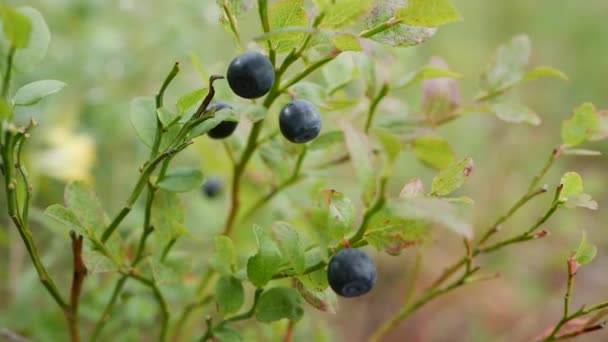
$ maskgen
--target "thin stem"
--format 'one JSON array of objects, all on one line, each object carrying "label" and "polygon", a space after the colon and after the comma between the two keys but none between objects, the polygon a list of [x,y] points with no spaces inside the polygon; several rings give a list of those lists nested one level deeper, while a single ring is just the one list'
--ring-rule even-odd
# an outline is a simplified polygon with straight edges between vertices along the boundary
[{"label": "thin stem", "polygon": [[294,330],[295,326],[295,322],[290,320],[288,324],[284,338],[283,337],[283,342],[292,342],[293,340]]},{"label": "thin stem", "polygon": [[238,23],[236,20],[236,17],[232,14],[229,6],[226,0],[222,1],[222,8],[226,17],[228,20],[231,30],[235,36],[235,37],[240,48],[243,49],[243,45],[240,34]]},{"label": "thin stem", "polygon": [[109,301],[108,301],[100,319],[97,322],[94,328],[93,332],[91,336],[91,341],[96,341],[105,325],[108,321],[113,310],[115,304],[125,284],[128,279],[128,275],[122,275],[119,279],[115,286]]},{"label": "thin stem", "polygon": [[[258,8],[258,12],[263,32],[266,33],[270,32],[270,24],[268,14],[268,0],[257,0]],[[274,66],[276,62],[276,52],[270,40],[268,40],[267,43],[269,54],[269,59]]]},{"label": "thin stem", "polygon": [[337,56],[330,56],[317,61],[308,66],[308,67],[288,81],[280,88],[280,92],[283,92],[290,87],[306,77],[310,74],[329,62],[333,60]]},{"label": "thin stem", "polygon": [[206,332],[199,341],[206,341],[213,336],[213,330],[223,326],[229,323],[245,320],[250,318],[254,316],[256,307],[257,307],[258,301],[263,291],[262,287],[255,290],[253,302],[251,308],[246,312],[236,316],[223,320],[214,327],[213,325],[208,323]]},{"label": "thin stem", "polygon": [[16,52],[16,47],[15,45],[11,45],[9,49],[9,52],[7,58],[7,63],[6,68],[4,74],[5,75],[3,80],[2,89],[2,97],[4,97],[8,101],[8,96],[10,85],[10,84],[12,73],[14,56]]},{"label": "thin stem", "polygon": [[155,299],[159,306],[161,314],[160,341],[165,341],[167,337],[167,331],[169,320],[169,313],[168,306],[160,290],[157,285],[154,281],[144,277],[134,272],[128,272],[128,276],[136,280],[145,286],[151,289]]},{"label": "thin stem", "polygon": [[402,306],[407,306],[410,302],[416,290],[416,283],[419,276],[422,262],[422,255],[419,253],[417,253],[408,282],[408,285],[405,298]]},{"label": "thin stem", "polygon": [[[213,275],[213,273],[209,268],[202,277],[193,296],[195,300],[185,307],[180,314],[175,327],[173,334],[172,341],[180,341],[181,336],[181,332],[184,326],[195,309],[203,306],[204,305],[195,305],[203,300],[199,300],[205,291]],[[209,295],[204,298],[211,298]]]},{"label": "thin stem", "polygon": [[478,268],[474,268],[467,272],[466,272],[456,280],[445,287],[440,289],[436,289],[427,292],[420,298],[410,305],[405,307],[396,315],[390,319],[384,322],[382,326],[377,330],[371,338],[370,341],[382,341],[384,337],[402,321],[418,309],[435,298],[447,293],[467,283],[467,279],[480,269]]},{"label": "thin stem", "polygon": [[364,38],[368,38],[385,31],[398,24],[401,23],[401,19],[395,18],[391,18],[391,19],[372,28],[361,32],[359,36]]},{"label": "thin stem", "polygon": [[296,161],[294,168],[290,177],[281,182],[279,185],[264,196],[256,201],[251,207],[244,215],[245,218],[251,217],[252,215],[269,202],[273,198],[284,190],[298,181],[301,177],[300,173],[303,162],[307,152],[307,147],[304,145]]},{"label": "thin stem", "polygon": [[349,239],[349,243],[352,245],[362,240],[368,227],[370,221],[372,217],[384,207],[385,201],[385,191],[388,180],[388,177],[384,176],[380,179],[380,186],[375,200],[371,207],[367,209],[365,213],[361,224],[354,236]]},{"label": "thin stem", "polygon": [[389,93],[390,87],[388,83],[384,83],[378,94],[371,101],[366,121],[364,131],[366,133],[368,133],[372,125],[373,119],[377,108],[382,99]]}]

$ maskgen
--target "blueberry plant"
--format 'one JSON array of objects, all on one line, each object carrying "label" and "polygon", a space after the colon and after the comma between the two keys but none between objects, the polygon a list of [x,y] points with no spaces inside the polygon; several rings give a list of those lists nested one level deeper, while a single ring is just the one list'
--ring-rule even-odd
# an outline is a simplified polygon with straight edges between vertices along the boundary
[{"label": "blueberry plant", "polygon": [[[469,197],[453,195],[474,171],[473,158],[456,156],[448,141],[439,135],[436,128],[465,116],[491,114],[506,122],[539,125],[541,118],[512,94],[516,86],[542,77],[567,78],[563,73],[545,66],[529,68],[530,42],[523,34],[500,46],[482,73],[478,94],[463,102],[457,80],[463,76],[449,69],[440,57],[404,76],[391,75],[384,79],[377,75],[373,53],[378,43],[397,49],[418,45],[433,37],[439,27],[462,19],[450,0],[316,0],[311,3],[300,0],[258,0],[254,5],[242,0],[217,0],[223,24],[240,49],[225,67],[225,74],[208,76],[195,56],[193,63],[208,80],[204,86],[181,96],[175,104],[165,102],[165,92],[178,77],[183,64],[175,63],[153,96],[133,99],[130,117],[137,137],[150,151],[121,210],[110,215],[105,211],[91,187],[80,180],[68,183],[63,203],[49,205],[43,214],[69,229],[74,272],[69,291],[59,287],[38,250],[30,219],[33,186],[22,157],[29,136],[35,133],[36,121],[16,116],[65,86],[62,81],[40,80],[12,89],[12,74],[42,60],[50,37],[41,14],[29,7],[0,6],[2,67],[0,152],[7,212],[32,261],[42,285],[65,316],[71,341],[110,339],[106,324],[121,317],[133,303],[124,287],[132,281],[146,288],[155,304],[153,333],[161,341],[190,339],[227,341],[292,339],[307,307],[338,314],[337,295],[355,301],[381,283],[372,249],[397,257],[406,249],[433,242],[432,236],[443,228],[453,231],[453,240],[463,244],[463,251],[430,286],[416,291],[416,272],[410,275],[413,286],[403,307],[376,329],[371,339],[380,341],[398,325],[428,303],[459,288],[498,277],[495,269],[482,270],[478,258],[550,235],[543,225],[559,210],[578,207],[596,210],[598,204],[584,191],[581,175],[568,171],[560,180],[544,180],[554,164],[567,155],[598,155],[596,151],[579,148],[584,142],[608,138],[608,113],[584,102],[561,127],[561,143],[550,151],[547,159],[520,198],[486,229],[474,229],[461,212],[474,203]],[[221,232],[200,238],[206,241],[190,259],[202,260],[195,272],[181,270],[172,260],[182,240],[198,241],[186,227],[185,208],[178,194],[197,189],[210,200],[220,197],[228,201]],[[574,310],[570,308],[575,272],[595,256],[595,248],[584,239],[568,261],[568,273],[563,315],[556,324],[536,338],[543,341],[565,339],[601,329],[608,310],[608,301]],[[226,149],[209,153],[226,153],[232,164],[232,174],[206,178],[198,168],[172,166],[181,160],[175,158],[204,136],[218,140]],[[405,184],[399,193],[392,193],[387,183],[393,178],[396,158],[402,153],[411,153],[435,174],[430,185],[416,177]],[[79,319],[79,301],[88,279],[103,275],[113,283],[112,291],[97,308],[96,319]],[[525,205],[545,193],[553,197],[546,211],[524,231],[500,239],[505,223]],[[382,107],[384,101],[419,86],[423,89],[420,112],[406,115],[402,108]],[[357,186],[353,189],[334,188],[325,170],[348,165],[353,171]],[[312,189],[290,209],[275,200],[303,181]],[[243,41],[240,20],[257,17],[261,30],[252,43]],[[253,164],[265,166],[270,180],[258,181],[248,174]],[[235,97],[216,98],[217,83],[226,81]],[[257,199],[247,202],[242,195],[246,186],[254,187]],[[141,213],[141,227],[135,230],[126,218]],[[181,280],[167,285],[169,274]],[[240,128],[246,140],[237,139]]]}]

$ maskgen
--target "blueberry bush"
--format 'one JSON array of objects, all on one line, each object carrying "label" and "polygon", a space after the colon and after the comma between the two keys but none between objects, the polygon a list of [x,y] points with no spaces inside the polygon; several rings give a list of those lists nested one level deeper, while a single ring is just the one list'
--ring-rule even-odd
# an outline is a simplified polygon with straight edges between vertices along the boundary
[{"label": "blueberry bush", "polygon": [[[557,212],[572,209],[598,210],[598,204],[584,189],[582,176],[571,170],[558,179],[546,177],[555,164],[570,156],[597,156],[601,153],[584,145],[608,137],[608,113],[587,102],[575,107],[561,126],[561,141],[557,147],[547,146],[547,159],[510,207],[485,229],[473,228],[466,213],[496,206],[491,200],[477,204],[460,189],[475,172],[473,158],[457,154],[437,129],[465,117],[491,115],[508,123],[538,126],[542,118],[514,95],[519,86],[542,78],[567,79],[566,74],[547,66],[530,67],[531,43],[527,35],[517,35],[499,47],[482,70],[477,92],[468,98],[461,93],[459,80],[465,76],[450,69],[440,56],[404,75],[379,76],[376,55],[378,45],[400,50],[424,43],[446,25],[463,20],[451,0],[278,0],[217,0],[221,24],[226,28],[223,39],[234,39],[236,48],[232,60],[222,61],[224,73],[211,76],[194,53],[188,63],[167,61],[167,73],[154,90],[132,100],[129,115],[133,130],[149,157],[132,161],[141,164],[122,207],[115,212],[105,210],[92,182],[74,179],[65,186],[63,201],[39,210],[32,204],[37,184],[24,155],[31,137],[44,129],[31,114],[45,98],[61,91],[67,84],[54,78],[15,85],[15,73],[26,73],[44,60],[51,35],[41,13],[30,7],[0,6],[2,95],[0,102],[2,129],[0,140],[5,212],[32,262],[40,283],[65,319],[65,330],[32,337],[54,340],[88,341],[156,339],[162,341],[323,340],[323,334],[302,325],[318,311],[340,314],[338,300],[357,301],[385,280],[374,261],[383,254],[404,257],[407,250],[418,249],[413,266],[402,306],[376,327],[369,340],[381,341],[425,305],[458,289],[497,278],[499,269],[483,264],[484,257],[526,243],[548,243],[546,222]],[[553,325],[534,338],[540,341],[562,340],[602,330],[608,311],[607,298],[596,298],[597,303],[572,308],[575,274],[598,253],[582,231],[582,240],[568,259],[563,310]],[[428,286],[419,286],[420,259],[425,247],[444,234],[463,248]],[[221,220],[221,229],[203,237],[191,233],[190,225],[206,225],[206,220],[186,221],[189,206],[182,193],[199,192],[210,202],[227,202],[208,213]],[[197,140],[216,139],[216,149],[203,152],[230,160],[230,174],[208,174],[190,164],[183,152],[196,147]],[[40,252],[37,236],[40,226],[48,226],[61,248],[70,251],[70,269],[58,268]],[[402,153],[411,154],[433,174],[429,183],[422,176],[408,180],[397,193],[388,184],[400,176],[396,161]],[[501,231],[507,221],[532,201],[542,196],[551,198],[543,213],[520,232]],[[168,102],[166,94],[186,70],[200,74],[202,83]],[[382,106],[385,102],[421,88],[420,108],[415,114],[399,106]],[[259,30],[249,42],[240,28],[246,20],[257,20]],[[10,341],[22,341],[18,330],[1,329],[0,336]],[[136,327],[122,335],[123,324]],[[137,295],[133,292],[131,284],[138,284]]]}]

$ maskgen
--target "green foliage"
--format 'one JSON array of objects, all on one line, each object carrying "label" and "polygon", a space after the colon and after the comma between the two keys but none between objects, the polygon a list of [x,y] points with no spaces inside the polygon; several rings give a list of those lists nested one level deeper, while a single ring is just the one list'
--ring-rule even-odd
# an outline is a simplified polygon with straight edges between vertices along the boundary
[{"label": "green foliage", "polygon": [[466,158],[461,161],[454,163],[443,170],[433,179],[432,185],[431,194],[437,196],[444,196],[448,195],[462,186],[472,171],[473,169],[473,160],[470,158]]},{"label": "green foliage", "polygon": [[581,241],[575,253],[571,258],[579,264],[584,265],[590,263],[595,257],[597,253],[597,247],[588,243],[585,230],[583,232]]},{"label": "green foliage", "polygon": [[255,316],[258,321],[263,322],[271,322],[283,319],[288,319],[296,322],[302,318],[304,311],[302,307],[302,298],[296,289],[285,287],[274,287],[262,293],[255,311]]},{"label": "green foliage", "polygon": [[229,237],[223,236],[216,236],[214,239],[215,249],[215,253],[210,257],[209,262],[210,266],[216,271],[224,276],[228,276],[232,274],[235,270],[236,260],[236,254],[234,245],[232,241]]},{"label": "green foliage", "polygon": [[282,256],[280,251],[275,242],[271,238],[269,234],[261,227],[257,225],[254,225],[253,230],[257,241],[258,251],[255,255],[249,258],[247,264],[247,275],[249,279],[256,287],[261,288],[267,284],[277,272],[282,262]]},{"label": "green foliage", "polygon": [[564,121],[562,125],[562,139],[565,145],[570,146],[575,146],[583,143],[586,141],[591,139],[598,131],[600,122],[598,114],[593,104],[589,103],[586,103],[575,109],[572,117]]},{"label": "green foliage", "polygon": [[450,0],[409,0],[407,6],[397,11],[396,17],[406,24],[417,26],[430,27],[435,27],[462,20],[459,13]]},{"label": "green foliage", "polygon": [[440,137],[430,136],[426,136],[415,139],[413,143],[413,149],[417,158],[426,165],[437,170],[442,170],[453,164],[456,160],[455,154],[449,145],[448,141]]},{"label": "green foliage", "polygon": [[204,182],[204,176],[200,170],[193,168],[179,168],[170,171],[160,179],[157,184],[159,188],[173,192],[187,192],[199,187]]},{"label": "green foliage", "polygon": [[216,290],[216,296],[220,312],[224,315],[226,315],[237,312],[242,306],[244,302],[244,289],[241,281],[231,276],[221,276],[217,282],[215,292]]},{"label": "green foliage", "polygon": [[314,0],[315,3],[325,16],[321,25],[324,28],[337,30],[347,27],[355,22],[369,11],[373,4],[373,0]]},{"label": "green foliage", "polygon": [[58,92],[67,85],[63,82],[55,80],[43,80],[41,81],[36,81],[25,85],[19,89],[17,91],[13,99],[14,104],[20,106],[28,106],[36,104],[44,98],[48,96]]},{"label": "green foliage", "polygon": [[[269,9],[270,27],[272,31],[274,31],[289,27],[306,26],[308,21],[304,7],[304,0],[284,0],[274,3]],[[272,41],[277,53],[285,53],[296,47],[306,34],[302,33],[286,33],[275,37]]]},{"label": "green foliage", "polygon": [[26,48],[28,46],[32,29],[32,24],[29,18],[25,15],[11,6],[9,5],[2,5],[0,8],[0,16],[2,20],[4,33],[14,47],[18,49]]},{"label": "green foliage", "polygon": [[297,274],[303,273],[305,269],[305,251],[303,243],[296,229],[292,227],[289,223],[283,222],[277,222],[272,227],[273,234],[282,255]]},{"label": "green foliage", "polygon": [[562,188],[559,199],[567,208],[580,207],[584,207],[593,210],[597,210],[598,206],[597,202],[593,200],[590,195],[584,193],[583,181],[580,175],[575,172],[568,172],[562,176],[561,181]]}]

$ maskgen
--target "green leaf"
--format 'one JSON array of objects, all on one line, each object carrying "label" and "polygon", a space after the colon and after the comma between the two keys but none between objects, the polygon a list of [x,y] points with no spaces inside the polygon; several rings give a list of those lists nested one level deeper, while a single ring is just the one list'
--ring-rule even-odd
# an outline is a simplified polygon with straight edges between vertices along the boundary
[{"label": "green leaf", "polygon": [[393,215],[387,210],[383,210],[371,217],[367,232],[365,235],[367,240],[371,246],[390,255],[399,255],[403,250],[420,244],[428,235],[429,231],[427,228],[428,223],[424,220],[404,219]]},{"label": "green leaf", "polygon": [[374,174],[371,149],[367,136],[350,122],[345,119],[342,119],[337,123],[344,132],[347,148],[349,152],[350,158],[356,172],[358,182],[362,187],[363,198],[365,203],[370,203],[375,193],[376,181]]},{"label": "green leaf", "polygon": [[539,116],[531,109],[525,105],[520,103],[502,102],[495,103],[490,103],[486,106],[500,119],[507,122],[516,123],[527,123],[535,126],[540,124],[541,120]]},{"label": "green leaf", "polygon": [[[270,28],[272,31],[293,26],[307,26],[308,21],[304,7],[304,0],[284,0],[275,3],[270,6],[268,13],[270,24]],[[272,41],[275,47],[276,52],[280,54],[285,53],[298,46],[301,40],[305,37],[305,33],[288,33],[274,39]]]},{"label": "green leaf", "polygon": [[42,81],[37,81],[27,84],[19,89],[17,91],[13,99],[14,104],[20,106],[28,106],[36,104],[44,98],[48,96],[58,92],[63,89],[66,85],[65,83],[60,81],[54,80],[40,80]]},{"label": "green leaf", "polygon": [[363,51],[359,38],[351,34],[338,34],[333,37],[333,43],[339,51]]},{"label": "green leaf", "polygon": [[246,116],[248,120],[254,123],[258,122],[262,120],[267,116],[268,112],[268,108],[261,105],[251,104],[239,104],[238,108],[238,112],[242,115]]},{"label": "green leaf", "polygon": [[161,107],[156,110],[158,118],[164,127],[166,127],[170,124],[174,122],[179,116],[179,113],[177,113],[173,111],[166,107]]},{"label": "green leaf", "polygon": [[308,149],[312,151],[325,149],[332,145],[344,142],[344,133],[341,131],[331,131],[322,134],[312,141],[308,147]]},{"label": "green leaf", "polygon": [[608,110],[602,110],[598,112],[598,118],[599,122],[597,130],[590,138],[591,141],[595,141],[602,140],[608,138]]},{"label": "green leaf", "polygon": [[93,190],[82,182],[79,181],[70,183],[66,186],[64,194],[65,204],[78,218],[84,228],[92,232],[99,231],[106,227],[109,223],[109,219],[97,197]]},{"label": "green leaf", "polygon": [[573,257],[572,257],[578,264],[583,265],[590,263],[595,257],[597,253],[597,247],[593,245],[587,243],[586,233],[584,230],[582,234],[582,239]]},{"label": "green leaf", "polygon": [[445,169],[451,165],[456,161],[455,155],[448,142],[443,137],[429,136],[425,136],[415,139],[412,145],[414,153],[421,162],[426,165],[437,170]]},{"label": "green leaf", "polygon": [[160,285],[175,284],[181,280],[180,277],[174,269],[162,263],[157,259],[151,256],[147,258],[147,260],[149,266],[154,280],[156,284]]},{"label": "green leaf", "polygon": [[200,170],[193,168],[179,168],[168,172],[163,178],[161,178],[157,184],[159,188],[173,192],[187,192],[201,186],[204,180],[204,176]]},{"label": "green leaf", "polygon": [[[392,47],[407,47],[420,44],[431,38],[437,32],[437,28],[433,27],[427,27],[406,25],[402,23],[397,23],[379,33],[371,34],[362,33],[362,36]],[[371,11],[370,15],[366,18],[365,26],[368,30],[395,20],[394,18],[398,9],[402,8],[407,2],[399,0],[377,0],[375,6]]]},{"label": "green leaf", "polygon": [[253,229],[255,234],[258,247],[258,253],[255,255],[249,258],[247,265],[247,274],[249,279],[256,287],[260,288],[264,286],[269,282],[279,269],[282,262],[282,256],[279,249],[275,243],[261,226],[255,225]]},{"label": "green leaf", "polygon": [[356,22],[365,14],[370,10],[373,4],[373,0],[314,0],[314,2],[317,6],[325,15],[320,27],[330,29],[342,29]]},{"label": "green leaf", "polygon": [[409,0],[407,6],[397,11],[397,16],[403,23],[416,26],[431,27],[435,27],[462,20],[460,15],[455,7],[450,0]]},{"label": "green leaf", "polygon": [[239,342],[244,341],[240,333],[237,329],[225,325],[221,325],[213,330],[213,336],[218,339],[222,342]]},{"label": "green leaf", "polygon": [[190,92],[180,97],[177,102],[176,106],[180,113],[184,113],[193,107],[198,103],[201,102],[208,92],[208,88],[202,88]]},{"label": "green leaf", "polygon": [[298,278],[294,278],[294,286],[298,291],[305,301],[315,308],[321,311],[330,313],[334,315],[337,311],[338,306],[336,294],[330,289],[328,288],[322,291],[316,291],[308,289],[305,286]]},{"label": "green leaf", "polygon": [[460,188],[473,169],[473,161],[470,157],[453,164],[439,173],[433,180],[432,185],[431,194],[435,196],[443,196],[448,195],[457,189]]},{"label": "green leaf", "polygon": [[234,271],[236,262],[236,254],[234,245],[231,239],[226,236],[221,235],[214,238],[215,249],[215,253],[210,257],[209,264],[213,268],[219,273],[225,276],[231,275]]},{"label": "green leaf", "polygon": [[221,313],[225,316],[238,311],[244,303],[244,289],[240,280],[230,276],[223,276],[219,278],[216,287],[216,299]]},{"label": "green leaf", "polygon": [[327,204],[327,219],[326,228],[329,232],[329,236],[334,240],[340,241],[351,232],[354,226],[355,211],[351,200],[342,193],[332,190],[324,191],[325,200]]},{"label": "green leaf", "polygon": [[301,319],[304,312],[302,306],[302,298],[296,289],[285,287],[276,287],[263,292],[259,299],[255,311],[256,319],[261,322],[272,322],[287,318],[292,321],[297,321]]},{"label": "green leaf", "polygon": [[531,46],[528,36],[524,35],[519,35],[514,37],[511,41],[499,47],[482,75],[481,85],[487,94],[491,94],[503,92],[517,83],[525,76],[525,69],[528,64],[530,56]]},{"label": "green leaf", "polygon": [[[307,100],[320,107],[326,107],[326,103],[328,96],[328,89],[316,83],[308,82],[299,82],[289,89],[296,94],[298,99],[302,99]],[[316,141],[317,139],[312,141]]]},{"label": "green leaf", "polygon": [[350,82],[354,78],[356,71],[355,65],[351,55],[345,53],[341,54],[321,69],[329,88],[331,93],[343,87]]},{"label": "green leaf", "polygon": [[13,46],[14,46],[18,49],[26,48],[28,46],[32,29],[32,24],[29,17],[9,5],[0,5],[0,16],[4,33]]},{"label": "green leaf", "polygon": [[417,70],[409,73],[404,77],[398,81],[396,81],[394,86],[391,88],[396,89],[403,89],[419,83],[425,80],[441,78],[461,78],[462,74],[457,73],[448,69],[435,66],[431,65],[425,65]]},{"label": "green leaf", "polygon": [[277,137],[275,137],[259,148],[259,154],[266,167],[276,175],[278,179],[283,179],[291,175],[292,169],[292,165],[291,161],[294,156],[294,151],[290,150],[290,145],[285,144],[284,139]]},{"label": "green leaf", "polygon": [[563,187],[560,193],[560,201],[562,201],[566,207],[570,208],[579,207],[584,207],[593,210],[597,210],[598,206],[597,202],[593,200],[591,196],[584,193],[583,181],[580,175],[575,172],[568,172],[563,175],[560,182]]},{"label": "green leaf", "polygon": [[153,147],[157,126],[157,118],[155,104],[155,100],[150,97],[138,97],[131,102],[130,117],[131,122],[139,138],[147,147]]},{"label": "green leaf", "polygon": [[77,215],[70,209],[63,206],[59,204],[53,204],[45,209],[44,214],[67,226],[70,230],[72,229],[81,234],[85,236],[91,236],[91,231],[81,223]]},{"label": "green leaf", "polygon": [[538,79],[544,77],[551,77],[560,79],[564,80],[568,80],[567,75],[560,71],[556,69],[550,67],[544,66],[540,66],[542,67],[537,67],[532,70],[528,71],[522,78],[521,82],[526,82]]},{"label": "green leaf", "polygon": [[398,136],[394,134],[384,131],[377,131],[376,134],[383,148],[386,153],[388,163],[387,167],[391,166],[394,163],[402,149],[402,143]]},{"label": "green leaf", "polygon": [[31,30],[27,47],[22,48],[17,50],[15,56],[14,64],[17,69],[24,71],[29,71],[42,62],[43,62],[47,52],[51,37],[51,33],[43,16],[39,11],[31,7],[24,6],[17,8],[17,11],[29,18],[31,25]]},{"label": "green leaf", "polygon": [[193,128],[190,135],[192,138],[200,136],[207,133],[218,125],[223,121],[238,121],[233,116],[233,111],[231,110],[226,109],[215,112],[213,117],[204,121]]},{"label": "green leaf", "polygon": [[562,125],[562,129],[561,133],[564,144],[568,146],[576,146],[592,138],[600,128],[600,119],[594,105],[590,103],[586,103],[575,109],[572,117],[564,121]]},{"label": "green leaf", "polygon": [[465,236],[470,240],[473,236],[473,230],[471,224],[462,218],[455,204],[450,203],[444,199],[422,197],[420,196],[413,198],[405,198],[394,200],[390,200],[387,207],[389,211],[393,216],[408,220],[413,220],[417,221],[421,220],[440,225],[457,233]]},{"label": "green leaf", "polygon": [[580,194],[584,191],[582,178],[578,173],[574,172],[566,172],[562,177],[560,183],[563,187],[560,193],[560,199],[566,199],[571,196]]},{"label": "green leaf", "polygon": [[157,192],[152,205],[151,218],[151,225],[153,226],[161,241],[169,241],[180,237],[184,235],[192,236],[185,227],[185,208],[180,198],[176,193],[162,190],[157,191]]},{"label": "green leaf", "polygon": [[271,227],[274,234],[274,238],[277,243],[281,253],[286,260],[298,275],[305,271],[305,250],[301,239],[297,232],[289,223],[283,222],[277,222]]}]

